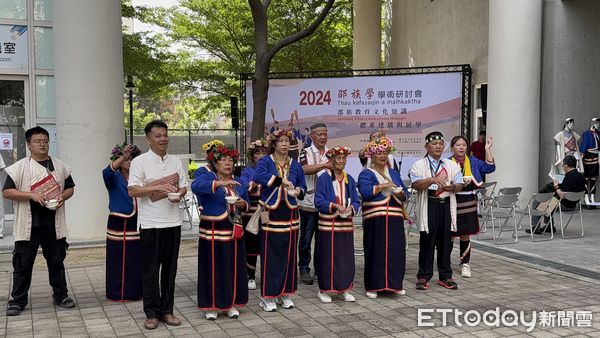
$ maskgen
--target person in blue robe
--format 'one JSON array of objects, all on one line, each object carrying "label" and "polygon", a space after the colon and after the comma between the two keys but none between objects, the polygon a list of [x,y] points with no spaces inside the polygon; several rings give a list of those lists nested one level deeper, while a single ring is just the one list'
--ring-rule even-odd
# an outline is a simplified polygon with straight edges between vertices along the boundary
[{"label": "person in blue robe", "polygon": [[352,288],[355,272],[353,227],[352,216],[359,211],[360,205],[355,179],[344,171],[347,159],[351,152],[349,147],[335,147],[328,150],[326,154],[332,165],[332,169],[324,172],[318,177],[314,202],[319,214],[316,258],[318,262],[317,272],[319,287],[318,298],[325,303],[332,302],[330,294],[341,294],[344,300],[350,302],[356,301],[354,297],[350,292]]},{"label": "person in blue robe", "polygon": [[259,305],[268,312],[277,310],[277,303],[281,304],[284,309],[293,308],[294,304],[290,297],[297,291],[297,254],[299,221],[299,215],[297,199],[303,199],[306,191],[305,177],[300,164],[289,156],[290,140],[293,136],[289,130],[279,129],[268,137],[271,154],[262,158],[258,163],[253,181],[263,186],[260,204],[265,208],[265,212],[261,215],[260,241],[261,289],[261,301]]},{"label": "person in blue robe", "polygon": [[205,311],[206,320],[217,320],[218,311],[224,311],[227,317],[232,318],[239,317],[238,307],[246,306],[248,299],[248,295],[245,250],[241,220],[241,213],[250,209],[247,188],[242,180],[233,176],[233,167],[239,156],[237,150],[231,146],[217,146],[209,152],[207,159],[215,170],[206,172],[200,176],[192,183],[191,187],[203,209],[199,226],[198,257],[198,279],[197,286],[198,308]]},{"label": "person in blue robe", "polygon": [[360,173],[358,181],[358,187],[363,199],[362,206],[363,230],[364,228],[363,244],[365,253],[364,278],[365,289],[369,298],[377,298],[378,292],[389,291],[398,294],[405,294],[403,286],[406,259],[405,252],[405,238],[404,221],[407,217],[402,204],[410,194],[404,185],[399,172],[389,167],[388,156],[393,150],[391,141],[386,136],[372,141],[367,145],[365,153],[371,160],[371,165]]},{"label": "person in blue robe", "polygon": [[142,250],[139,232],[137,228],[137,206],[136,199],[128,196],[127,184],[129,169],[132,159],[142,153],[136,146],[123,144],[114,148],[112,153],[111,162],[102,172],[104,182],[109,194],[109,214],[107,226],[106,251],[106,296],[108,300],[122,302],[140,300],[142,296]]}]

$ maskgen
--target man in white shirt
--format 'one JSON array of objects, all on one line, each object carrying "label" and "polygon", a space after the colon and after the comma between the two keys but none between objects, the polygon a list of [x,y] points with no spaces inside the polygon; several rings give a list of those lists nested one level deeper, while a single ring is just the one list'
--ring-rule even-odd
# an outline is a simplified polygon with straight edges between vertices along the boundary
[{"label": "man in white shirt", "polygon": [[[311,246],[313,236],[318,225],[319,215],[318,211],[314,205],[314,200],[317,178],[319,172],[324,169],[331,169],[331,165],[326,156],[327,149],[326,145],[328,138],[327,129],[325,123],[316,123],[310,127],[310,134],[313,144],[309,147],[303,149],[300,155],[299,161],[305,174],[307,190],[304,200],[300,201],[300,219],[299,262],[300,280],[303,284],[312,285],[313,280],[310,274]],[[313,261],[313,265],[316,271],[316,261]]]},{"label": "man in white shirt", "polygon": [[[142,242],[143,272],[143,307],[147,318],[144,324],[146,329],[155,329],[158,325],[159,319],[168,325],[178,326],[182,323],[173,314],[175,280],[181,233],[182,218],[179,209],[179,201],[187,192],[186,172],[180,160],[172,155],[167,154],[168,142],[168,129],[165,123],[157,119],[148,123],[145,128],[146,139],[150,146],[149,151],[137,157],[131,162],[128,186],[129,195],[138,199],[138,225]],[[171,197],[167,198],[167,193],[179,193],[177,198]]]}]

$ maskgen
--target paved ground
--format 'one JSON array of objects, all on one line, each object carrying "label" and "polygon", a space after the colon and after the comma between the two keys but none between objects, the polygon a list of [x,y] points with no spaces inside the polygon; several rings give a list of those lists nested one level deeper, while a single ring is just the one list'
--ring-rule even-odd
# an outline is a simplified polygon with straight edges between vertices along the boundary
[{"label": "paved ground", "polygon": [[[355,287],[356,303],[345,303],[339,299],[330,304],[321,304],[316,297],[317,286],[300,286],[295,299],[296,309],[265,313],[258,306],[258,291],[251,291],[249,305],[242,309],[240,319],[228,319],[221,315],[215,323],[204,320],[204,313],[196,308],[197,261],[194,240],[187,240],[182,248],[176,285],[175,313],[183,322],[182,326],[175,328],[160,324],[157,330],[147,331],[142,328],[144,318],[141,301],[122,304],[104,300],[104,269],[101,249],[71,250],[67,259],[67,274],[71,295],[79,303],[77,308],[68,310],[54,307],[51,300],[47,274],[43,265],[38,262],[35,269],[30,304],[19,317],[5,317],[4,311],[0,311],[0,336],[27,336],[45,337],[66,336],[205,336],[209,337],[242,336],[274,337],[279,336],[436,336],[453,335],[486,337],[505,336],[600,336],[600,282],[537,267],[525,262],[517,261],[480,251],[474,251],[472,266],[474,277],[470,279],[456,278],[460,289],[451,292],[433,284],[429,291],[416,291],[413,287],[418,245],[410,245],[407,254],[407,274],[405,280],[406,296],[385,296],[372,300],[365,297],[362,282],[363,257],[357,257],[357,273]],[[433,314],[435,327],[418,327],[417,322],[418,309],[439,308],[483,311],[496,309],[505,310],[525,311],[527,318],[531,319],[531,311],[589,311],[593,316],[592,327],[558,327],[558,321],[553,327],[538,325],[528,334],[525,326],[487,328],[482,324],[476,327],[460,326],[450,317],[446,327],[442,326],[440,313]],[[0,304],[6,304],[9,295],[11,282],[10,263],[5,260],[0,265]]]},{"label": "paved ground", "polygon": [[[263,337],[286,336],[437,336],[454,335],[486,337],[505,336],[533,336],[542,337],[565,336],[600,336],[600,217],[600,210],[584,210],[585,238],[563,239],[559,235],[549,242],[533,242],[522,229],[519,233],[519,243],[509,245],[495,245],[489,240],[491,233],[483,234],[475,246],[471,264],[474,276],[470,279],[461,278],[455,266],[455,278],[459,284],[459,290],[449,291],[434,284],[426,293],[414,289],[418,236],[413,232],[409,239],[405,284],[406,296],[382,296],[375,300],[365,298],[362,280],[363,258],[358,256],[354,291],[357,303],[345,303],[339,299],[330,304],[321,304],[316,297],[317,286],[300,286],[295,299],[296,309],[265,314],[258,306],[258,291],[251,291],[249,305],[241,310],[241,317],[236,320],[221,317],[215,322],[205,321],[203,312],[196,309],[197,262],[195,240],[197,229],[184,230],[177,280],[175,312],[183,321],[182,326],[175,328],[162,325],[155,331],[143,330],[142,302],[122,303],[107,302],[104,297],[104,248],[89,248],[104,242],[72,243],[66,262],[70,295],[79,303],[77,308],[67,310],[53,307],[44,260],[37,258],[29,307],[19,316],[6,318],[3,308],[8,300],[12,279],[11,271],[12,229],[9,221],[5,230],[6,237],[0,243],[0,336],[52,336],[182,336],[258,336]],[[501,313],[507,310],[525,311],[527,321],[532,318],[532,311],[538,311],[538,321],[533,331],[527,332],[526,325],[489,327],[481,323],[474,327],[465,326],[463,316],[456,323],[452,312],[448,316],[447,326],[442,326],[442,313],[432,313],[434,327],[419,326],[417,320],[419,309],[445,309],[476,310],[480,314],[498,308]],[[554,325],[545,325],[540,320],[556,315]],[[573,324],[586,324],[586,316],[592,314],[590,327],[577,327]],[[569,225],[569,235],[575,234],[578,223]],[[504,242],[512,240],[509,232],[502,236]],[[360,229],[355,243],[360,247]],[[456,251],[452,261],[458,261]]]}]

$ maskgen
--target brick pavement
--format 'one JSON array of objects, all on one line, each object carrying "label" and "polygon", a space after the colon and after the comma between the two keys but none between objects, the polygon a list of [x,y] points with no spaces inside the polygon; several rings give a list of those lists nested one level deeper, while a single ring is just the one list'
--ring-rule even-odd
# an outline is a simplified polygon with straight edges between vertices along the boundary
[{"label": "brick pavement", "polygon": [[[290,310],[281,309],[273,313],[263,312],[258,306],[259,290],[251,291],[249,305],[241,310],[240,319],[231,319],[221,316],[214,322],[204,320],[204,313],[196,308],[197,257],[191,253],[180,257],[176,286],[175,315],[182,319],[181,327],[168,327],[161,323],[154,332],[143,329],[144,316],[141,302],[121,303],[107,302],[104,297],[104,264],[100,261],[67,268],[70,295],[79,303],[76,309],[62,309],[52,305],[46,269],[36,264],[29,305],[20,316],[6,318],[4,310],[0,310],[0,335],[13,337],[53,337],[60,336],[71,337],[146,336],[150,337],[195,336],[215,337],[238,336],[278,337],[285,336],[357,337],[362,336],[425,336],[430,337],[456,335],[463,337],[532,336],[536,337],[583,336],[598,337],[600,333],[600,282],[542,268],[522,262],[475,250],[471,264],[474,277],[469,279],[461,278],[455,266],[455,278],[459,284],[459,290],[447,290],[432,283],[430,290],[423,292],[414,289],[418,245],[410,245],[407,254],[407,274],[405,280],[406,296],[385,295],[373,300],[364,295],[362,276],[363,258],[357,256],[357,273],[354,286],[357,303],[347,303],[335,298],[333,303],[323,304],[316,298],[317,286],[300,286],[294,301],[297,308]],[[486,311],[499,307],[503,310],[541,311],[584,310],[591,311],[594,317],[591,328],[575,327],[547,327],[539,325],[529,334],[525,326],[488,328],[482,325],[474,327],[459,326],[451,319],[446,327],[441,326],[441,315],[434,313],[435,327],[417,327],[417,309],[431,307]],[[0,280],[0,306],[5,306],[10,292],[11,274],[10,263],[4,262],[0,269],[3,276]]]}]

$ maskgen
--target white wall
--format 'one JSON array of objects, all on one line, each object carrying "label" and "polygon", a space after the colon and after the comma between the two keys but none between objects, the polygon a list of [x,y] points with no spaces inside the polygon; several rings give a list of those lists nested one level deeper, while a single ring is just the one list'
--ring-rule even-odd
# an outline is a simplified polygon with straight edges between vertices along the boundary
[{"label": "white wall", "polygon": [[105,236],[108,211],[108,202],[107,193],[102,180],[101,171],[108,163],[109,152],[115,144],[123,142],[124,125],[123,110],[122,51],[120,0],[56,0],[54,4],[55,64],[56,92],[58,156],[72,167],[75,184],[75,195],[66,205],[68,226],[71,238],[82,239],[99,239]]}]

